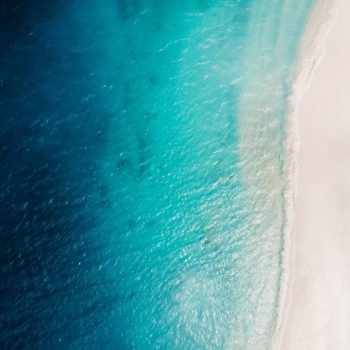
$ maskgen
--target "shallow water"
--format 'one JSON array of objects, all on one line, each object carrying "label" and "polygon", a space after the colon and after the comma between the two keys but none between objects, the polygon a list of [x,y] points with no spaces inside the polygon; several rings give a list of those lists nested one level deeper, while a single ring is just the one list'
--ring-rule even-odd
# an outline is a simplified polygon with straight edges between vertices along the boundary
[{"label": "shallow water", "polygon": [[76,0],[69,3],[61,1],[16,3],[4,2],[1,9],[4,20],[1,40],[0,95],[2,169],[1,174],[1,321],[3,325],[0,335],[2,348],[41,349],[268,349],[276,322],[284,225],[283,180],[285,110],[299,40],[313,0],[180,1],[174,2],[148,1]]}]

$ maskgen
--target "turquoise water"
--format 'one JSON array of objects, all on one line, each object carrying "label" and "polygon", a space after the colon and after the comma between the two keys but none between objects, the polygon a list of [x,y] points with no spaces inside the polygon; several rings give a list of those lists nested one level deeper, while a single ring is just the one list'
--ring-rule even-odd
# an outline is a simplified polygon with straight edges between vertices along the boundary
[{"label": "turquoise water", "polygon": [[[14,12],[22,20],[20,28],[11,22],[6,25],[14,32],[3,45],[2,86],[7,102],[1,106],[8,117],[2,132],[7,165],[3,177],[1,216],[8,219],[2,226],[7,233],[2,276],[3,285],[10,285],[10,277],[17,281],[4,292],[2,302],[6,327],[1,338],[4,348],[63,349],[209,349],[260,350],[269,348],[276,323],[280,283],[284,220],[284,174],[285,112],[298,45],[314,0],[188,0],[170,1],[148,0],[77,0],[71,2],[55,1],[49,6],[31,4],[32,9],[17,8]],[[18,214],[8,214],[8,208],[18,208]]]},{"label": "turquoise water", "polygon": [[279,285],[284,214],[283,197],[284,185],[283,174],[285,109],[297,46],[312,1],[188,1],[169,4],[142,2],[129,18],[120,19],[124,41],[117,50],[125,59],[118,111],[109,125],[110,134],[106,154],[111,158],[103,170],[112,206],[110,221],[115,215],[116,229],[111,234],[111,243],[118,255],[116,274],[125,295],[132,291],[132,298],[118,307],[119,321],[123,342],[137,349],[267,349],[275,326]]}]

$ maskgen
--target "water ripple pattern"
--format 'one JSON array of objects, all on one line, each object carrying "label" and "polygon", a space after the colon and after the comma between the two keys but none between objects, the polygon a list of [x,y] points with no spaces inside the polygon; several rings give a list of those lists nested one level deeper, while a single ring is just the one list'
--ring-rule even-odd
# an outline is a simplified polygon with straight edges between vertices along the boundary
[{"label": "water ripple pattern", "polygon": [[276,324],[285,214],[283,196],[285,187],[284,176],[285,112],[297,47],[314,0],[95,0],[53,1],[47,4],[33,0],[17,6],[5,1],[1,11],[7,16],[1,38],[0,78],[1,152],[2,161],[1,184],[1,321],[0,342],[3,349],[97,349],[142,350],[153,349],[268,350]]}]

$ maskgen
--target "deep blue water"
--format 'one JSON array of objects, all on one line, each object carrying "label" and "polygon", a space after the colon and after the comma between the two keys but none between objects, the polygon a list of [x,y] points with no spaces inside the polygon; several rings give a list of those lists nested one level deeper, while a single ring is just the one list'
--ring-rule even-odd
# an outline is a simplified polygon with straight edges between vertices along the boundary
[{"label": "deep blue water", "polygon": [[298,44],[313,0],[188,0],[176,1],[138,0],[4,1],[0,5],[0,155],[1,159],[0,186],[0,262],[0,349],[212,349],[257,350],[269,348],[276,322],[283,242],[284,208],[284,173],[285,111]]}]

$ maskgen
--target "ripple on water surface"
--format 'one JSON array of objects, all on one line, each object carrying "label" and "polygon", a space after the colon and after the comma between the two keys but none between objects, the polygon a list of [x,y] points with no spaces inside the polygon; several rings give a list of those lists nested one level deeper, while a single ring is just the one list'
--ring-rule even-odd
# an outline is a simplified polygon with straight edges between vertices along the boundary
[{"label": "ripple on water surface", "polygon": [[221,0],[171,1],[77,0],[70,3],[55,1],[48,5],[34,1],[14,9],[6,3],[2,8],[8,16],[2,59],[0,92],[6,97],[0,105],[1,115],[6,115],[1,131],[5,164],[1,185],[2,246],[1,299],[3,329],[0,337],[5,348],[120,349],[268,349],[276,322],[284,225],[283,180],[285,110],[298,42],[313,1]]}]

